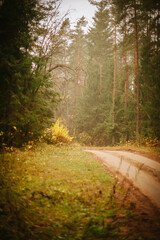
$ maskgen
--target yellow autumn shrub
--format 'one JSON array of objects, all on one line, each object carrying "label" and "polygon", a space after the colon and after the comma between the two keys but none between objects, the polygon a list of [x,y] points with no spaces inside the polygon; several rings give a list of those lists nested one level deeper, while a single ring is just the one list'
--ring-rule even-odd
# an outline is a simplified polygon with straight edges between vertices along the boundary
[{"label": "yellow autumn shrub", "polygon": [[92,144],[92,140],[93,140],[91,136],[87,133],[86,132],[82,132],[81,134],[80,132],[78,139],[81,144],[87,145],[91,145]]},{"label": "yellow autumn shrub", "polygon": [[160,142],[157,137],[155,138],[148,137],[144,137],[140,139],[140,143],[143,145],[150,147],[153,147],[160,146]]},{"label": "yellow autumn shrub", "polygon": [[61,123],[60,122],[59,118],[54,125],[47,129],[46,130],[44,133],[43,138],[46,142],[56,144],[66,143],[69,144],[72,142],[73,137],[70,137],[68,133],[69,132],[67,128]]}]

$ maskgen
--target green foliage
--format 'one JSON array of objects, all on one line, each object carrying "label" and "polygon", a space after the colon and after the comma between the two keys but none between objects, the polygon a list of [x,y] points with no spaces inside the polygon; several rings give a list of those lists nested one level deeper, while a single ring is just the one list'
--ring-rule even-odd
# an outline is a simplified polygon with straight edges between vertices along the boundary
[{"label": "green foliage", "polygon": [[[3,139],[0,140],[0,148],[2,148],[2,143],[6,144],[8,147],[13,146],[20,147],[24,143],[38,137],[49,122],[52,117],[53,120],[55,107],[58,101],[58,96],[50,79],[51,75],[49,71],[46,68],[49,57],[53,54],[52,45],[46,45],[49,35],[53,35],[45,24],[48,20],[48,18],[55,19],[58,13],[55,8],[57,1],[52,1],[42,2],[38,0],[24,1],[26,0],[4,0],[0,8],[0,29],[0,74],[1,78],[0,85],[0,129],[3,133]],[[59,37],[55,46],[59,46],[60,36]],[[13,128],[15,125],[17,129],[16,134]],[[40,39],[43,39],[43,44],[40,43]],[[33,132],[32,136],[28,133]],[[48,52],[49,56],[45,53]]]},{"label": "green foliage", "polygon": [[141,51],[141,59],[140,80],[140,89],[141,107],[142,115],[141,132],[142,136],[151,137],[151,138],[158,137],[159,139],[160,133],[160,107],[159,109],[160,101],[160,94],[159,73],[158,69],[160,68],[160,57],[157,50],[157,53],[153,47],[153,44],[147,36],[143,38],[143,45]]},{"label": "green foliage", "polygon": [[[78,20],[73,31],[70,28],[69,18],[62,23],[58,18],[58,6],[59,0],[42,1],[38,0],[3,0],[0,9],[0,74],[1,78],[0,85],[0,148],[20,147],[35,139],[39,138],[44,130],[53,122],[56,105],[61,101],[56,116],[66,119],[67,127],[73,132],[75,128],[77,133],[85,133],[92,137],[91,141],[84,135],[82,143],[101,145],[112,144],[113,135],[115,143],[136,139],[136,119],[136,100],[140,109],[140,136],[153,139],[160,138],[160,97],[159,70],[160,66],[159,49],[159,24],[158,19],[159,1],[119,1],[115,0],[109,1],[110,7],[108,9],[108,1],[89,1],[97,8],[93,21],[93,25],[86,34],[83,28],[87,25],[84,16]],[[138,102],[136,98],[138,86],[135,72],[136,54],[135,36],[137,36],[139,63],[139,87],[140,93]],[[113,105],[113,83],[115,66],[116,68],[116,90],[115,109]],[[115,47],[115,36],[113,31],[116,23],[117,43]],[[116,47],[117,65],[114,64],[114,53]],[[59,74],[58,70],[59,66],[64,74]],[[115,117],[113,125],[113,112],[115,112]],[[52,139],[53,143],[60,140]],[[63,75],[60,81],[59,75]],[[56,93],[59,89],[60,95]],[[135,28],[138,31],[136,35]]]},{"label": "green foliage", "polygon": [[54,125],[47,129],[45,131],[43,135],[43,139],[48,143],[57,144],[64,144],[62,143],[70,144],[72,141],[73,137],[70,137],[68,133],[69,132],[65,126],[61,123],[60,122],[59,118]]},{"label": "green foliage", "polygon": [[[158,138],[160,141],[160,96],[159,71],[160,67],[159,50],[159,23],[158,21],[159,5],[158,1],[129,1],[110,1],[110,8],[108,8],[106,1],[89,1],[97,7],[93,21],[93,25],[89,30],[86,36],[87,44],[87,71],[86,84],[83,89],[83,96],[79,94],[77,111],[74,115],[74,125],[78,133],[85,132],[91,136],[93,144],[102,146],[112,144],[113,135],[115,144],[128,141],[139,141],[136,135],[136,123],[139,122],[140,139],[144,137],[153,139]],[[113,91],[114,69],[116,67],[116,76],[115,117],[113,125]],[[138,72],[135,72],[136,56],[135,36],[138,44],[137,54]],[[115,40],[114,30],[116,25],[117,37],[116,46],[114,46]],[[116,49],[116,66],[113,60],[115,47]],[[141,115],[137,118],[138,107],[139,105],[139,113]],[[137,24],[137,34],[135,30],[135,24]],[[138,88],[140,92],[139,97],[137,97]],[[139,84],[136,82],[139,74]]]},{"label": "green foliage", "polygon": [[113,47],[112,42],[112,38],[111,30],[109,24],[110,19],[108,11],[106,7],[106,3],[102,2],[97,4],[98,8],[95,15],[93,27],[89,31],[87,37],[87,46],[88,52],[87,79],[86,78],[87,83],[83,91],[83,96],[79,99],[78,104],[75,120],[75,125],[79,133],[85,132],[92,137],[92,143],[96,145],[105,145],[111,137],[107,136],[105,126],[106,128],[106,122],[110,122],[110,113],[112,110],[112,106],[110,103],[112,100],[112,85],[110,81],[113,76],[113,58],[111,52]]}]

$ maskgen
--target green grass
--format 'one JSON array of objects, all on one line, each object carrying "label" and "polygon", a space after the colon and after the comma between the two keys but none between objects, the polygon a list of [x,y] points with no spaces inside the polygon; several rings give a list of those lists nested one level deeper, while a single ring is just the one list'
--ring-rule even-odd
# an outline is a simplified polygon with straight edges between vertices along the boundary
[{"label": "green grass", "polygon": [[[34,240],[56,240],[60,239],[67,240],[91,240],[106,239],[110,240],[127,239],[128,235],[123,233],[123,229],[130,216],[127,209],[123,208],[119,199],[114,197],[113,190],[114,180],[100,163],[94,159],[92,155],[83,151],[80,147],[57,147],[50,145],[41,145],[35,150],[31,150],[23,152],[18,150],[13,153],[8,153],[1,155],[0,168],[0,233],[1,239],[17,240],[21,239]],[[122,189],[116,188],[116,194],[123,195]]]},{"label": "green grass", "polygon": [[88,147],[86,146],[82,148],[87,149],[93,150],[91,149],[102,150],[111,150],[115,151],[113,150],[128,151],[132,151],[146,153],[154,155],[160,157],[160,148],[158,145],[157,147],[149,146],[138,145],[130,143],[126,144],[123,144],[112,146],[101,147],[89,146]]}]

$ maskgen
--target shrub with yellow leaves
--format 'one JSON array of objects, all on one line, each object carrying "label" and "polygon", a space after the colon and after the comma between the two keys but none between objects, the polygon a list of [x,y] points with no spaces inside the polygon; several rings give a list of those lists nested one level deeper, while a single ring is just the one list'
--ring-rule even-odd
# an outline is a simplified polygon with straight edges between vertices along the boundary
[{"label": "shrub with yellow leaves", "polygon": [[72,141],[73,137],[70,137],[68,133],[69,132],[67,128],[61,123],[60,122],[59,118],[54,125],[47,129],[46,130],[44,133],[43,138],[47,143],[58,144],[67,143],[65,144],[70,144]]},{"label": "shrub with yellow leaves", "polygon": [[141,137],[140,143],[143,145],[151,147],[159,147],[160,146],[160,142],[157,137],[155,138],[147,137],[143,137],[142,139]]},{"label": "shrub with yellow leaves", "polygon": [[92,140],[93,140],[91,136],[87,133],[85,132],[83,132],[79,134],[78,139],[81,144],[88,145],[88,146],[92,145]]}]

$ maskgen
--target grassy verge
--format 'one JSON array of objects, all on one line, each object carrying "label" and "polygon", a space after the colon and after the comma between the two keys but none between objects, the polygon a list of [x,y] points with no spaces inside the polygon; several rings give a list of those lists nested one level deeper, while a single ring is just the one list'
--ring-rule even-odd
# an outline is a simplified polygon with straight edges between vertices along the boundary
[{"label": "grassy verge", "polygon": [[[131,214],[129,210],[123,207],[121,201],[114,195],[114,181],[101,164],[92,157],[91,154],[85,152],[79,147],[57,147],[49,145],[38,146],[38,149],[24,152],[18,151],[1,155],[0,168],[0,235],[2,240],[21,239],[34,240],[38,239],[43,240],[56,240],[60,239],[67,240],[89,240],[106,239],[111,240],[126,239],[130,239],[126,230],[125,224],[129,219]],[[120,188],[116,190],[116,196],[123,196],[123,192]],[[133,236],[133,239],[142,239],[137,238]]]},{"label": "grassy verge", "polygon": [[84,149],[89,149],[106,150],[111,150],[132,151],[145,153],[154,155],[160,157],[160,147],[146,146],[133,144],[127,143],[129,144],[122,144],[115,146],[102,147],[98,147],[92,146],[94,147],[88,146],[90,147],[84,147]]}]

